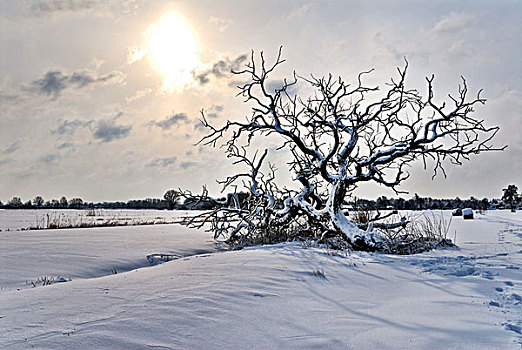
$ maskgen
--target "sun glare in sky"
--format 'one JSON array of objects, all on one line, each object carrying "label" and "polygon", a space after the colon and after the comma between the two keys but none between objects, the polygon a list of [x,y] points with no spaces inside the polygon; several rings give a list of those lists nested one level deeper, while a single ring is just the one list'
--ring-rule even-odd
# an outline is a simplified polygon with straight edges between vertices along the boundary
[{"label": "sun glare in sky", "polygon": [[180,89],[186,86],[193,80],[192,71],[200,65],[200,59],[198,47],[194,34],[182,16],[172,13],[165,16],[152,26],[147,46],[147,50],[150,57],[154,64],[163,76],[164,80],[163,88],[170,89]]}]

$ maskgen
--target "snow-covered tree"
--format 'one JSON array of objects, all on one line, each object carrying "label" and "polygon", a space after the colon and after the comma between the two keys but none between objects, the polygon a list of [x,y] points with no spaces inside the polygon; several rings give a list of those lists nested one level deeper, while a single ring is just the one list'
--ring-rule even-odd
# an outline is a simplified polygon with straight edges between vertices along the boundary
[{"label": "snow-covered tree", "polygon": [[[361,183],[374,182],[400,193],[399,185],[410,176],[406,169],[415,161],[423,161],[425,166],[431,161],[434,176],[445,171],[446,164],[460,165],[474,153],[504,149],[493,147],[490,142],[500,128],[485,126],[483,120],[473,117],[474,107],[485,103],[479,91],[475,97],[469,98],[467,84],[463,77],[456,94],[449,96],[445,102],[435,97],[434,76],[426,78],[427,94],[425,98],[416,90],[407,88],[405,84],[408,62],[397,70],[399,74],[381,89],[367,85],[362,81],[371,71],[359,73],[353,85],[331,75],[320,78],[312,76],[307,78],[294,74],[291,80],[285,80],[274,90],[268,78],[283,61],[280,50],[275,63],[268,66],[262,52],[257,59],[254,52],[244,70],[234,73],[246,78],[247,82],[239,86],[240,94],[251,107],[251,113],[243,121],[231,120],[218,127],[210,124],[202,110],[202,122],[208,131],[199,144],[225,147],[227,157],[244,169],[222,181],[223,189],[231,191],[223,201],[209,196],[205,188],[200,196],[185,191],[179,195],[214,204],[215,209],[197,216],[189,225],[201,227],[208,222],[216,238],[223,237],[228,243],[243,244],[279,241],[297,237],[314,237],[320,241],[335,238],[354,249],[391,251],[388,237],[379,230],[398,230],[406,225],[406,219],[385,223],[374,218],[363,224],[352,221],[345,202]],[[288,169],[293,175],[294,185],[282,184],[276,181],[276,165],[269,161],[271,154],[268,148],[255,147],[256,139],[267,137],[280,137],[279,150],[286,149],[292,158],[288,163]],[[244,186],[249,192],[249,199],[240,205],[236,192],[237,186]],[[293,91],[314,91],[305,99]]]}]

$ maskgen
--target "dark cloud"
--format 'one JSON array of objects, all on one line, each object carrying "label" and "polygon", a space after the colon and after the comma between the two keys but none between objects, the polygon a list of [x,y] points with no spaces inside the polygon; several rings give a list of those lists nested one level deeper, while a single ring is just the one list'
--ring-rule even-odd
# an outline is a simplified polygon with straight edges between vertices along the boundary
[{"label": "dark cloud", "polygon": [[210,69],[208,69],[205,71],[194,74],[194,78],[201,84],[203,85],[209,82],[211,76],[218,79],[230,77],[233,71],[239,70],[242,63],[249,57],[245,54],[243,54],[232,60],[228,58],[215,62]]},{"label": "dark cloud", "polygon": [[205,114],[205,117],[212,118],[218,118],[220,112],[222,112],[224,108],[223,105],[213,105],[209,108],[208,108]]},{"label": "dark cloud", "polygon": [[[84,72],[74,72],[68,79],[71,84],[73,84],[77,85],[77,87],[81,88],[86,86],[96,81],[96,79],[92,76]],[[105,80],[102,81],[106,81],[106,78]]]},{"label": "dark cloud", "polygon": [[15,101],[20,97],[17,95],[13,94],[9,94],[0,92],[0,105],[5,103],[8,102]]},{"label": "dark cloud", "polygon": [[91,10],[100,4],[98,1],[90,0],[39,0],[34,2],[30,8],[32,12],[43,13],[49,13],[67,11],[75,12],[78,11]]},{"label": "dark cloud", "polygon": [[[276,80],[272,81],[269,81],[266,85],[267,92],[273,94],[277,91],[275,90],[281,90],[285,83],[283,80]],[[297,83],[293,85],[287,86],[286,91],[288,95],[292,96],[296,94],[298,91]]]},{"label": "dark cloud", "polygon": [[49,71],[40,79],[36,80],[32,82],[31,86],[37,91],[41,94],[49,95],[53,95],[54,100],[58,97],[61,91],[67,88],[67,76],[65,76],[59,71]]},{"label": "dark cloud", "polygon": [[60,95],[62,91],[70,87],[83,88],[89,85],[121,80],[124,76],[122,72],[115,71],[103,76],[98,76],[94,73],[89,71],[81,71],[70,74],[66,74],[60,70],[51,70],[46,72],[42,78],[33,81],[28,89],[43,95],[51,96],[53,100],[57,99]]},{"label": "dark cloud", "polygon": [[[220,111],[221,113],[224,109],[223,105],[212,105],[211,107],[207,108],[204,112],[206,118],[215,119],[219,117]],[[202,124],[200,123],[198,122],[198,124]]]},{"label": "dark cloud", "polygon": [[63,143],[58,146],[57,145],[57,149],[65,149],[74,147],[74,144],[66,142]]},{"label": "dark cloud", "polygon": [[163,130],[169,130],[174,126],[181,122],[185,122],[189,119],[185,113],[178,113],[170,116],[162,120],[158,121],[153,120],[146,125],[153,125],[158,127],[162,129]]},{"label": "dark cloud", "polygon": [[198,122],[194,124],[194,130],[197,131],[204,131],[206,128],[204,124],[202,123],[204,122],[199,121]]},{"label": "dark cloud", "polygon": [[61,157],[57,154],[50,154],[43,156],[41,159],[42,162],[47,163],[51,163],[60,158]]},{"label": "dark cloud", "polygon": [[8,155],[6,154],[10,154],[14,152],[18,149],[20,148],[20,141],[18,140],[14,142],[6,148],[4,150],[2,153]]},{"label": "dark cloud", "polygon": [[61,135],[73,135],[78,128],[83,127],[87,127],[94,121],[81,121],[77,119],[73,120],[74,121],[63,120],[56,129],[51,131],[51,133]]},{"label": "dark cloud", "polygon": [[80,13],[84,12],[97,15],[104,15],[106,16],[115,13],[119,15],[133,15],[139,12],[143,2],[142,0],[59,0],[19,0],[20,2],[24,1],[29,4],[26,7],[31,14],[37,16],[45,16],[63,13],[72,12]]},{"label": "dark cloud", "polygon": [[185,161],[180,163],[180,167],[183,169],[186,169],[194,166],[198,164],[197,162],[187,161]]},{"label": "dark cloud", "polygon": [[94,138],[99,140],[103,142],[109,142],[117,139],[121,139],[127,137],[132,129],[132,125],[116,125],[113,119],[103,120],[99,121],[93,131]]},{"label": "dark cloud", "polygon": [[[224,106],[222,105],[212,105],[204,111],[205,118],[212,119],[216,119],[218,118],[220,113],[224,110]],[[202,121],[203,120],[198,120],[194,125],[194,131],[204,131],[206,128]],[[193,135],[188,135],[189,137]]]},{"label": "dark cloud", "polygon": [[152,159],[147,165],[147,166],[152,167],[168,167],[175,164],[177,161],[177,157],[173,156],[175,157],[156,158]]}]

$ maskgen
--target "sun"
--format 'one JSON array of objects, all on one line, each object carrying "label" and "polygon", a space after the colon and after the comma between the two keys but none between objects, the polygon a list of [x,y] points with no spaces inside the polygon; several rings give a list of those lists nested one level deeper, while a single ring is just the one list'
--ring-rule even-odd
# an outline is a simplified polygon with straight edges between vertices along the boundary
[{"label": "sun", "polygon": [[200,58],[198,45],[194,34],[184,19],[179,14],[173,13],[166,15],[155,24],[151,25],[147,46],[148,55],[163,77],[164,81],[163,88],[170,89],[182,89],[193,81],[192,71],[200,65]]}]

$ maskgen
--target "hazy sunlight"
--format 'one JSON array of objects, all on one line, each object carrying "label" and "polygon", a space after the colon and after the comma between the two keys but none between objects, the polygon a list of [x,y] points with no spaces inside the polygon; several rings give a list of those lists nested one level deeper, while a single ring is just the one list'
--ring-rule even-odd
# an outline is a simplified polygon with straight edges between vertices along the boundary
[{"label": "hazy sunlight", "polygon": [[182,17],[177,14],[170,14],[163,17],[158,23],[153,25],[150,36],[148,40],[148,52],[151,59],[160,72],[164,77],[164,83],[163,87],[169,89],[180,89],[184,87],[192,81],[192,71],[200,64],[200,60],[197,43],[193,33]]}]

